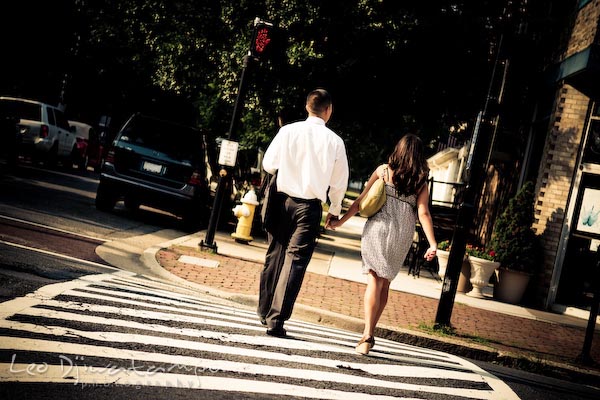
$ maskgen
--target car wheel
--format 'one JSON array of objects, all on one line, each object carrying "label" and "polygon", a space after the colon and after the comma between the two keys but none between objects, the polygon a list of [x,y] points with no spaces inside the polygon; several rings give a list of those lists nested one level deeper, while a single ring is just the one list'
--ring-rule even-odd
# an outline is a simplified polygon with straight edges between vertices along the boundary
[{"label": "car wheel", "polygon": [[126,208],[130,211],[137,211],[140,206],[140,202],[135,198],[131,196],[126,196],[124,200],[124,204]]},{"label": "car wheel", "polygon": [[117,195],[111,187],[107,184],[101,181],[98,186],[96,195],[95,204],[96,208],[101,211],[111,211],[116,204],[117,200]]},{"label": "car wheel", "polygon": [[79,162],[77,163],[79,170],[85,171],[86,169],[87,171],[88,164],[88,160],[89,160],[87,155],[83,156],[80,156],[79,158]]},{"label": "car wheel", "polygon": [[54,143],[50,150],[48,152],[45,156],[45,162],[46,166],[50,168],[54,168],[57,166],[58,158],[58,144]]},{"label": "car wheel", "polygon": [[80,155],[76,146],[73,146],[72,150],[69,157],[65,159],[65,167],[71,170],[74,164],[78,166],[80,165]]}]

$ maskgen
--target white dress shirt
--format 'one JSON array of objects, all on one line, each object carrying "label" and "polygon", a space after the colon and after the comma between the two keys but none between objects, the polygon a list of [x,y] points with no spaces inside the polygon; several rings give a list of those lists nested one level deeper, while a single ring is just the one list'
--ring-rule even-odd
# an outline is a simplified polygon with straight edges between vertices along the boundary
[{"label": "white dress shirt", "polygon": [[279,192],[283,192],[292,197],[307,199],[319,199],[323,202],[327,202],[327,194],[330,200],[329,214],[336,215],[341,214],[341,205],[347,189],[349,174],[347,155],[343,139],[327,127],[324,120],[310,115],[306,120],[289,124],[282,127],[274,138],[264,154],[263,163],[264,170],[271,174],[278,170],[277,187]]}]

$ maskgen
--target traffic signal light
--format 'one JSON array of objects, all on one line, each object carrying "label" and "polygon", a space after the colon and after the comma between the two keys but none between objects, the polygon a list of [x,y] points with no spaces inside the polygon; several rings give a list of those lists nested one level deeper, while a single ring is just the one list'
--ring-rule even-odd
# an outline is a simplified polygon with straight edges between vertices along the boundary
[{"label": "traffic signal light", "polygon": [[274,26],[271,22],[264,21],[257,17],[254,22],[254,30],[252,40],[250,46],[250,53],[252,57],[260,59],[267,58],[273,45]]}]

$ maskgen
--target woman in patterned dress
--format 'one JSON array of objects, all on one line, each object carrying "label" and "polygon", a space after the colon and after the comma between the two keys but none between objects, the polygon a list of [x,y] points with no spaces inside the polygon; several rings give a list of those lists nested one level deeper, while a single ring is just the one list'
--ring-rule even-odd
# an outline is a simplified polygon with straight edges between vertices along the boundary
[{"label": "woman in patterned dress", "polygon": [[406,257],[413,240],[417,217],[430,244],[423,257],[430,261],[436,256],[437,244],[434,233],[432,218],[429,209],[429,193],[427,183],[429,169],[424,153],[424,147],[420,138],[413,134],[407,134],[400,139],[386,164],[379,165],[371,176],[363,191],[339,221],[331,221],[327,228],[335,229],[359,211],[359,203],[376,180],[381,177],[386,183],[386,201],[381,210],[367,220],[362,234],[361,251],[363,273],[368,274],[366,291],[364,297],[365,324],[363,336],[355,348],[359,354],[367,354],[374,345],[374,330],[387,303],[390,283],[397,275]]}]

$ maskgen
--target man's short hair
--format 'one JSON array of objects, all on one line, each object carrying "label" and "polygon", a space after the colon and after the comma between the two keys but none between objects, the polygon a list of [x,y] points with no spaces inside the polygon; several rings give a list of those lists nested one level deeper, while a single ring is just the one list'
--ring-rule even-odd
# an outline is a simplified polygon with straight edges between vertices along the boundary
[{"label": "man's short hair", "polygon": [[325,112],[327,108],[332,104],[332,99],[330,93],[326,90],[321,88],[317,88],[309,93],[307,96],[306,103],[307,106],[310,111],[316,114],[321,114]]}]

